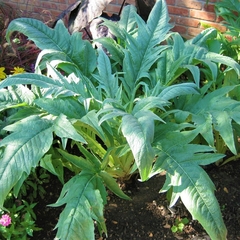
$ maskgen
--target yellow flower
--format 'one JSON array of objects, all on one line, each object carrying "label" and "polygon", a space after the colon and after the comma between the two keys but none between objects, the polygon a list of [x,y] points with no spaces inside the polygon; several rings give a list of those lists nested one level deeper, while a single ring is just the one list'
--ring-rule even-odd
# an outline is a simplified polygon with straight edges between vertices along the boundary
[{"label": "yellow flower", "polygon": [[25,71],[25,69],[20,67],[15,67],[13,68],[15,69],[10,72],[14,75],[18,74],[26,72]]},{"label": "yellow flower", "polygon": [[0,67],[0,80],[2,80],[6,78],[6,73],[3,71],[5,71],[5,67]]}]

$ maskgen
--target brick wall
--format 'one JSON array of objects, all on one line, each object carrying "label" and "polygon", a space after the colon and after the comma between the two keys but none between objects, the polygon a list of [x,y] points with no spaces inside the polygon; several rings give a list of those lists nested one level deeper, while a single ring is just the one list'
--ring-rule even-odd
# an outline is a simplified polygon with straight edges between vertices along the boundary
[{"label": "brick wall", "polygon": [[171,21],[176,24],[173,30],[178,32],[182,35],[189,36],[194,36],[200,33],[203,29],[201,23],[213,26],[221,31],[225,31],[227,29],[220,23],[221,19],[217,18],[214,11],[214,4],[219,0],[209,0],[208,6],[205,0],[197,0],[193,1],[189,0],[165,0],[167,1],[169,13],[171,17]]},{"label": "brick wall", "polygon": [[[175,24],[173,31],[177,31],[183,36],[188,38],[196,35],[202,31],[201,22],[208,24],[217,28],[221,31],[225,31],[225,27],[220,24],[220,20],[215,16],[214,9],[214,3],[219,0],[209,0],[208,6],[206,4],[206,0],[166,0],[168,7],[169,13],[171,18],[171,22]],[[16,6],[18,10],[20,10],[22,15],[25,16],[35,17],[44,21],[45,22],[50,22],[56,19],[56,15],[57,16],[70,5],[76,2],[75,0],[11,0],[11,4],[8,0],[2,0],[2,1],[10,4]],[[119,12],[120,6],[123,0],[113,0],[107,7],[106,11],[110,13],[115,13]],[[133,4],[135,3],[135,0],[127,0],[126,2]]]}]

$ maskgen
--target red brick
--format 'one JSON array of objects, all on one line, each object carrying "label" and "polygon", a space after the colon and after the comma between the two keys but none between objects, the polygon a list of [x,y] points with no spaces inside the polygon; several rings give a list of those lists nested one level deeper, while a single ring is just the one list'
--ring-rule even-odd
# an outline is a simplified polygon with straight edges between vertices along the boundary
[{"label": "red brick", "polygon": [[66,0],[55,0],[56,2],[64,4],[68,4],[66,2]]},{"label": "red brick", "polygon": [[175,19],[176,24],[185,26],[196,27],[196,28],[200,26],[200,22],[199,20],[187,17],[176,17],[176,21]]},{"label": "red brick", "polygon": [[57,4],[57,8],[56,6],[55,10],[59,10],[62,11],[66,10],[69,6],[68,6],[65,4],[59,4],[61,3]]},{"label": "red brick", "polygon": [[180,33],[181,34],[186,34],[187,32],[187,28],[183,26],[175,25],[171,30],[171,31]]},{"label": "red brick", "polygon": [[215,12],[214,5],[212,4],[204,4],[204,10],[210,12]]},{"label": "red brick", "polygon": [[217,22],[221,22],[225,20],[221,17],[221,16],[217,16],[216,21]]},{"label": "red brick", "polygon": [[128,1],[124,2],[132,5],[136,5],[135,2],[135,0],[126,0]]},{"label": "red brick", "polygon": [[41,6],[42,7],[49,10],[52,9],[58,9],[58,8],[60,4],[53,3],[49,2],[43,2]]},{"label": "red brick", "polygon": [[176,7],[172,6],[168,6],[169,15],[170,14],[172,14],[182,16],[189,16],[189,10],[184,8]]},{"label": "red brick", "polygon": [[175,15],[169,15],[170,19],[170,21],[168,22],[173,23],[174,22],[175,24],[176,19],[175,21],[176,17]]},{"label": "red brick", "polygon": [[[216,17],[214,13],[214,3],[215,3],[221,0],[209,0],[208,6],[206,3],[206,0],[165,0],[168,6],[170,18],[171,18],[170,22],[175,24],[174,31],[178,31],[181,35],[189,38],[196,35],[201,32],[203,28],[199,26],[199,22],[210,24],[215,27],[224,32],[225,28],[220,23],[223,19],[220,17]],[[39,19],[46,23],[56,18],[63,10],[68,9],[66,8],[77,1],[75,0],[33,0],[29,1],[25,0],[2,0],[2,2],[8,3],[10,2],[14,7],[22,15],[19,16],[24,16],[28,15],[30,17],[34,16],[34,17]],[[109,14],[118,13],[121,4],[123,0],[113,0],[107,7],[106,11],[107,10]],[[131,4],[135,4],[135,0],[127,0],[125,1]]]},{"label": "red brick", "polygon": [[109,4],[105,9],[104,11],[111,13],[119,13],[120,9],[120,5],[115,5]]},{"label": "red brick", "polygon": [[195,28],[189,27],[187,33],[189,36],[195,36],[202,32],[204,30],[200,28]]},{"label": "red brick", "polygon": [[[20,0],[18,1],[14,1],[19,4],[24,4],[25,6],[26,2],[25,0]],[[7,1],[2,1],[8,3],[10,1],[5,0]]]},{"label": "red brick", "polygon": [[175,5],[175,0],[166,0],[167,5]]},{"label": "red brick", "polygon": [[216,16],[215,15],[214,13],[207,12],[196,10],[192,10],[191,8],[190,13],[190,17],[194,18],[207,20],[210,21],[215,21]]},{"label": "red brick", "polygon": [[59,11],[51,10],[51,14],[54,20],[62,13]]},{"label": "red brick", "polygon": [[198,1],[181,0],[180,0],[177,1],[177,6],[179,6],[187,8],[196,9],[201,10],[202,8],[202,3]]},{"label": "red brick", "polygon": [[68,0],[69,7],[71,4],[77,3],[76,2],[76,0]]},{"label": "red brick", "polygon": [[35,8],[33,9],[35,13],[40,13],[46,9],[38,7],[33,7]]},{"label": "red brick", "polygon": [[109,3],[112,4],[118,4],[118,0],[113,0]]}]

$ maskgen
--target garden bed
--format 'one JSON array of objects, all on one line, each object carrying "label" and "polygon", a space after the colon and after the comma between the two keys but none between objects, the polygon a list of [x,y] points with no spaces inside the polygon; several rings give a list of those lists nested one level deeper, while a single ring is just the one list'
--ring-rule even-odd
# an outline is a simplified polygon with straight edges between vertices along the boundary
[{"label": "garden bed", "polygon": [[[58,237],[62,239],[89,239],[106,240],[106,233],[99,234],[96,225],[94,230],[93,219],[99,224],[99,228],[106,232],[105,221],[108,229],[108,239],[202,239],[226,240],[226,229],[222,219],[222,214],[228,231],[228,240],[239,239],[239,163],[230,161],[239,158],[240,119],[239,115],[240,105],[239,84],[240,66],[235,60],[236,56],[227,57],[225,42],[215,39],[218,35],[216,29],[208,28],[194,38],[185,41],[178,33],[171,33],[166,3],[162,0],[156,3],[146,24],[136,16],[136,8],[126,5],[120,20],[114,24],[110,22],[106,23],[117,38],[117,42],[107,38],[99,39],[104,48],[95,50],[89,41],[83,41],[80,34],[71,35],[61,20],[54,29],[35,19],[21,18],[11,21],[3,36],[9,41],[12,36],[17,51],[22,51],[24,57],[28,50],[35,53],[31,55],[35,60],[40,48],[42,51],[35,66],[36,74],[23,72],[34,72],[32,61],[17,66],[4,63],[0,64],[1,76],[0,86],[2,103],[1,134],[0,205],[8,209],[12,222],[3,225],[2,229],[5,239],[10,239],[10,234],[18,234],[15,239],[27,239],[26,234],[34,234],[33,239],[54,239],[56,235],[55,227],[58,222]],[[22,39],[13,33],[18,31],[36,44],[31,48],[18,46]],[[230,152],[235,156],[225,160],[229,163],[222,167],[214,165]],[[161,187],[170,194],[173,208],[169,209],[166,194],[159,194]],[[216,186],[216,194],[219,205],[215,198],[213,184],[200,166],[203,166]],[[36,225],[43,230],[39,231],[34,226],[35,212],[37,216]],[[71,171],[65,170],[64,188],[62,172],[63,167]],[[164,174],[157,175],[166,170],[166,183]],[[105,186],[112,191],[106,194]],[[138,181],[140,177],[143,181],[152,178],[145,182]],[[189,212],[198,220],[193,220]],[[5,61],[7,55],[2,51]],[[2,217],[8,214],[2,211]],[[40,166],[34,173],[35,166]],[[29,178],[22,184],[29,173]],[[104,49],[110,50],[106,55]],[[138,172],[139,176],[130,174]],[[19,236],[26,231],[25,236]],[[58,175],[58,179],[51,174]],[[182,200],[177,201],[180,195]]]},{"label": "garden bed", "polygon": [[[124,185],[125,191],[132,199],[132,201],[123,200],[109,193],[109,202],[105,209],[105,215],[108,232],[108,240],[119,240],[150,239],[155,240],[164,239],[168,240],[175,239],[209,240],[210,239],[197,221],[192,221],[191,216],[181,202],[178,202],[172,212],[168,210],[167,206],[166,195],[158,193],[164,182],[165,177],[159,175],[146,182],[140,183],[136,178]],[[219,168],[212,165],[207,168],[208,173],[216,186],[216,196],[219,202],[222,212],[224,220],[228,230],[228,240],[236,240],[240,239],[240,234],[239,230],[240,226],[240,174],[240,161],[236,161],[225,165]],[[62,186],[58,180],[51,176],[51,180],[45,187],[48,193],[44,199],[39,199],[38,203],[35,209],[37,216],[37,226],[42,228],[43,231],[35,232],[32,239],[38,239],[47,240],[54,239],[56,233],[53,229],[57,223],[58,217],[62,209],[47,207],[47,205],[56,201],[61,190]],[[183,232],[176,234],[172,234],[171,227],[174,225],[176,218],[188,218],[189,222],[185,227]],[[96,240],[104,239],[97,234],[96,235]]]}]

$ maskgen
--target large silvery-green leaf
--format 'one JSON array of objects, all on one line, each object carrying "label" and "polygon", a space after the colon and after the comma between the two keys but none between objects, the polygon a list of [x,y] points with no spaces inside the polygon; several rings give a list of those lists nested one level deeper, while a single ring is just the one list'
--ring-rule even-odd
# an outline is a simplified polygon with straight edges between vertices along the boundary
[{"label": "large silvery-green leaf", "polygon": [[41,49],[49,49],[58,50],[62,52],[68,52],[68,50],[70,46],[70,35],[68,31],[64,25],[62,21],[57,24],[55,28],[55,29],[50,28],[45,24],[41,21],[35,19],[29,18],[19,18],[14,20],[9,24],[6,35],[7,40],[10,41],[10,36],[12,32],[17,31],[21,32],[22,33],[27,36],[31,40],[33,40],[36,45]]},{"label": "large silvery-green leaf", "polygon": [[[28,18],[19,18],[15,19],[9,24],[6,35],[8,42],[13,31],[19,31],[25,35],[31,40],[42,50],[46,49],[47,51],[41,54],[41,58],[45,56],[51,59],[64,60],[68,62],[73,63],[81,70],[89,76],[91,72],[93,72],[96,67],[96,56],[94,51],[91,45],[88,41],[82,39],[81,34],[77,32],[72,35],[71,36],[61,20],[57,24],[54,29],[51,28],[42,22],[36,19]],[[47,52],[51,49],[51,53]]]},{"label": "large silvery-green leaf", "polygon": [[53,87],[57,88],[62,87],[62,84],[58,81],[48,77],[41,75],[30,73],[22,73],[24,74],[19,74],[11,76],[7,78],[3,81],[1,81],[0,86],[0,88],[5,88],[3,87],[11,86],[19,84],[34,84],[39,87],[42,88],[48,88]]},{"label": "large silvery-green leaf", "polygon": [[[162,47],[158,45],[166,38],[166,35],[172,26],[168,23],[169,19],[167,8],[165,1],[161,0],[157,1],[152,10],[146,24],[136,13],[136,20],[138,27],[138,32],[136,38],[126,33],[127,41],[127,48],[130,53],[131,57],[130,61],[132,62],[134,76],[133,81],[137,81],[143,77],[149,77],[148,72],[153,63],[157,61],[159,57],[160,52],[167,47]],[[124,73],[126,68],[129,61],[127,58],[128,61],[124,62],[123,69]]]},{"label": "large silvery-green leaf", "polygon": [[123,29],[130,34],[135,32],[136,30],[137,25],[135,19],[136,7],[133,6],[133,5],[129,5],[124,7],[122,13],[121,12],[121,17],[119,21],[119,25],[121,29]]},{"label": "large silvery-green leaf", "polygon": [[54,120],[53,130],[56,134],[58,136],[63,139],[71,138],[72,139],[76,141],[78,141],[82,143],[87,143],[84,139],[77,131],[73,126],[71,122],[69,121],[65,115],[61,114]]},{"label": "large silvery-green leaf", "polygon": [[[10,86],[21,84],[31,84],[36,86],[44,90],[44,97],[56,97],[60,95],[63,96],[68,96],[79,95],[81,94],[83,98],[88,97],[96,96],[97,99],[99,96],[98,92],[91,81],[86,77],[83,76],[84,81],[80,81],[80,79],[74,74],[72,74],[67,77],[64,76],[49,64],[47,64],[48,71],[51,76],[51,78],[43,75],[31,73],[26,73],[14,75],[7,78],[4,81],[0,82],[0,89],[5,87]],[[88,88],[88,91],[85,89]]]},{"label": "large silvery-green leaf", "polygon": [[[137,15],[135,9],[127,6],[123,13],[122,18],[127,16],[129,19],[120,19],[119,24],[114,24],[109,21],[105,23],[115,35],[117,37],[121,39],[126,43],[123,49],[124,54],[123,65],[124,78],[121,79],[125,88],[127,92],[128,96],[131,96],[134,90],[136,84],[140,79],[145,77],[149,78],[149,70],[154,63],[159,59],[161,52],[167,48],[167,46],[160,46],[160,44],[167,36],[168,32],[172,26],[169,23],[169,19],[166,2],[162,0],[158,0],[154,6],[149,16],[147,23]],[[131,25],[130,29],[126,28],[126,22],[130,23]],[[133,26],[137,26],[136,30]]]},{"label": "large silvery-green leaf", "polygon": [[240,65],[230,57],[215,53],[209,51],[207,48],[197,45],[198,41],[197,43],[196,41],[194,45],[192,41],[189,45],[190,40],[185,43],[185,46],[182,52],[182,56],[187,56],[186,60],[184,61],[185,65],[192,64],[193,64],[193,60],[199,60],[204,63],[205,62],[206,62],[213,73],[216,69],[212,66],[212,62],[220,63],[230,67],[234,69],[237,73],[239,76],[240,74]]},{"label": "large silvery-green leaf", "polygon": [[204,47],[206,47],[207,43],[207,40],[212,39],[217,37],[217,30],[214,28],[209,28],[205,29],[199,34],[191,39],[189,39],[186,43],[188,44],[192,44]]},{"label": "large silvery-green leaf", "polygon": [[[138,112],[141,112],[143,110],[149,110],[155,108],[161,109],[161,110],[165,111],[164,107],[168,106],[169,104],[170,103],[166,100],[160,97],[156,97],[150,96],[151,97],[147,97],[140,100],[140,98],[136,103],[136,104],[133,109],[132,113],[135,114]],[[148,115],[151,116],[151,115],[152,114]]]},{"label": "large silvery-green leaf", "polygon": [[99,174],[107,187],[108,188],[115,194],[123,199],[127,200],[131,200],[130,197],[129,197],[122,191],[117,182],[111,175],[104,171],[100,171],[102,172],[99,172]]},{"label": "large silvery-green leaf", "polygon": [[13,132],[12,133],[0,141],[0,147],[2,147],[4,151],[2,158],[0,160],[0,206],[2,206],[6,196],[12,188],[19,180],[24,173],[30,174],[31,168],[36,167],[38,162],[41,158],[49,149],[52,143],[53,138],[52,133],[52,122],[46,119],[42,119],[37,116],[31,116],[23,120],[12,125],[7,126],[5,130]]},{"label": "large silvery-green leaf", "polygon": [[35,68],[39,67],[41,69],[46,69],[46,63],[49,62],[54,66],[58,66],[61,69],[68,74],[74,72],[76,73],[80,71],[84,74],[89,77],[96,67],[96,50],[92,47],[91,43],[82,39],[82,36],[76,33],[77,34],[72,35],[70,41],[71,39],[71,48],[69,49],[69,53],[51,49],[44,49],[40,52],[36,61]]},{"label": "large silvery-green leaf", "polygon": [[152,163],[154,159],[154,151],[151,145],[154,137],[154,121],[163,121],[160,117],[153,113],[150,109],[160,109],[164,111],[164,107],[168,106],[168,102],[158,97],[146,97],[148,98],[138,99],[130,114],[118,108],[112,107],[107,107],[99,112],[99,114],[104,114],[100,120],[100,124],[101,123],[110,119],[118,117],[122,117],[122,122],[121,124],[122,132],[127,141],[130,148],[134,156],[135,161],[141,176],[141,180],[147,180],[151,169]]},{"label": "large silvery-green leaf", "polygon": [[195,124],[196,128],[195,131],[198,131],[204,138],[210,146],[213,146],[213,130],[218,131],[220,135],[229,149],[233,154],[237,154],[235,143],[233,130],[232,123],[234,121],[240,124],[240,113],[239,115],[240,106],[239,101],[234,100],[226,96],[230,91],[234,89],[234,86],[227,86],[216,90],[207,94],[202,93],[201,95],[198,95],[193,98],[191,97],[187,98],[181,110],[188,112],[188,114],[192,114],[192,120]]},{"label": "large silvery-green leaf", "polygon": [[154,151],[151,145],[154,133],[154,120],[159,120],[159,118],[150,111],[146,110],[141,110],[143,111],[138,111],[135,115],[127,114],[123,116],[122,121],[122,131],[124,136],[125,136],[133,154],[142,179],[143,181],[147,179],[151,170],[153,159],[154,161]]},{"label": "large silvery-green leaf", "polygon": [[57,202],[51,205],[55,207],[60,206],[66,203],[66,205],[60,216],[57,226],[58,230],[56,238],[67,240],[86,239],[94,239],[94,224],[93,220],[96,220],[104,232],[107,232],[103,215],[103,207],[106,202],[106,191],[101,178],[94,174],[88,172],[82,171],[80,174],[75,176],[65,184],[63,188],[60,196]]},{"label": "large silvery-green leaf", "polygon": [[0,92],[0,111],[4,110],[10,107],[14,107],[23,106],[29,104],[31,104],[35,98],[34,94],[25,86],[21,85],[16,86],[10,87],[7,89],[1,89]]},{"label": "large silvery-green leaf", "polygon": [[164,88],[158,96],[160,98],[167,101],[174,98],[182,95],[193,94],[198,94],[197,87],[194,83],[180,83],[182,84],[178,84],[166,87],[167,88]]},{"label": "large silvery-green leaf", "polygon": [[107,98],[115,98],[118,91],[118,81],[117,77],[112,74],[112,69],[110,61],[108,57],[104,52],[104,51],[100,49],[98,52],[99,53],[98,60],[98,69],[99,75],[94,75],[96,79],[97,79],[99,83],[99,87],[103,89],[105,91],[106,97]]},{"label": "large silvery-green leaf", "polygon": [[222,56],[221,54],[217,54],[212,52],[208,52],[205,57],[204,59],[199,59],[203,61],[207,60],[211,60],[210,61],[219,63],[224,64],[227,66],[231,67],[232,68],[236,71],[237,75],[240,76],[240,65],[235,61],[231,58],[227,56]]},{"label": "large silvery-green leaf", "polygon": [[[154,81],[160,81],[161,83],[161,85],[167,86],[171,85],[173,81],[175,78],[176,73],[179,69],[181,66],[181,65],[186,57],[187,56],[181,56],[178,58],[174,59],[174,56],[172,55],[176,54],[176,51],[169,49],[167,49],[167,50],[161,53],[161,57],[159,61],[157,62],[157,66],[155,69],[155,73],[154,77],[151,82],[154,86],[157,83]],[[176,43],[177,41],[173,42]],[[181,40],[183,39],[181,38],[180,38]]]},{"label": "large silvery-green leaf", "polygon": [[166,177],[166,181],[161,191],[167,191],[172,187],[173,194],[170,204],[171,206],[175,204],[179,197],[192,215],[194,219],[197,219],[202,225],[213,240],[225,240],[227,231],[223,221],[220,208],[217,200],[214,194],[215,187],[211,180],[204,170],[198,165],[206,165],[215,162],[224,156],[220,154],[211,153],[213,149],[207,146],[199,145],[186,144],[186,138],[180,133],[173,133],[169,134],[163,134],[159,133],[156,144],[156,153],[158,157],[152,171],[153,174],[164,170],[167,172]]},{"label": "large silvery-green leaf", "polygon": [[212,76],[212,80],[216,80],[217,76],[217,67],[216,63],[221,63],[234,69],[239,76],[240,72],[240,68],[239,64],[232,59],[226,56],[223,56],[219,54],[210,52],[207,47],[207,40],[215,36],[216,34],[216,30],[211,28],[204,31],[195,38],[184,42],[182,38],[179,33],[171,33],[171,43],[172,47],[161,53],[161,58],[158,64],[156,71],[156,77],[160,79],[163,84],[170,85],[183,73],[187,70],[191,71],[195,83],[199,86],[200,80],[199,75],[201,70],[195,65],[200,62],[201,62],[208,67],[211,72]]},{"label": "large silvery-green leaf", "polygon": [[40,107],[45,110],[50,114],[57,116],[58,116],[61,114],[63,114],[70,118],[80,119],[82,117],[86,114],[84,107],[75,99],[70,97],[67,97],[63,98],[53,98],[55,99],[47,98],[39,98],[34,101],[34,103],[38,105]]},{"label": "large silvery-green leaf", "polygon": [[81,121],[76,122],[74,125],[76,129],[81,128],[85,123],[89,127],[96,133],[97,133],[100,138],[105,142],[106,140],[104,133],[99,123],[98,116],[95,110],[93,110],[85,114],[81,119]]}]

